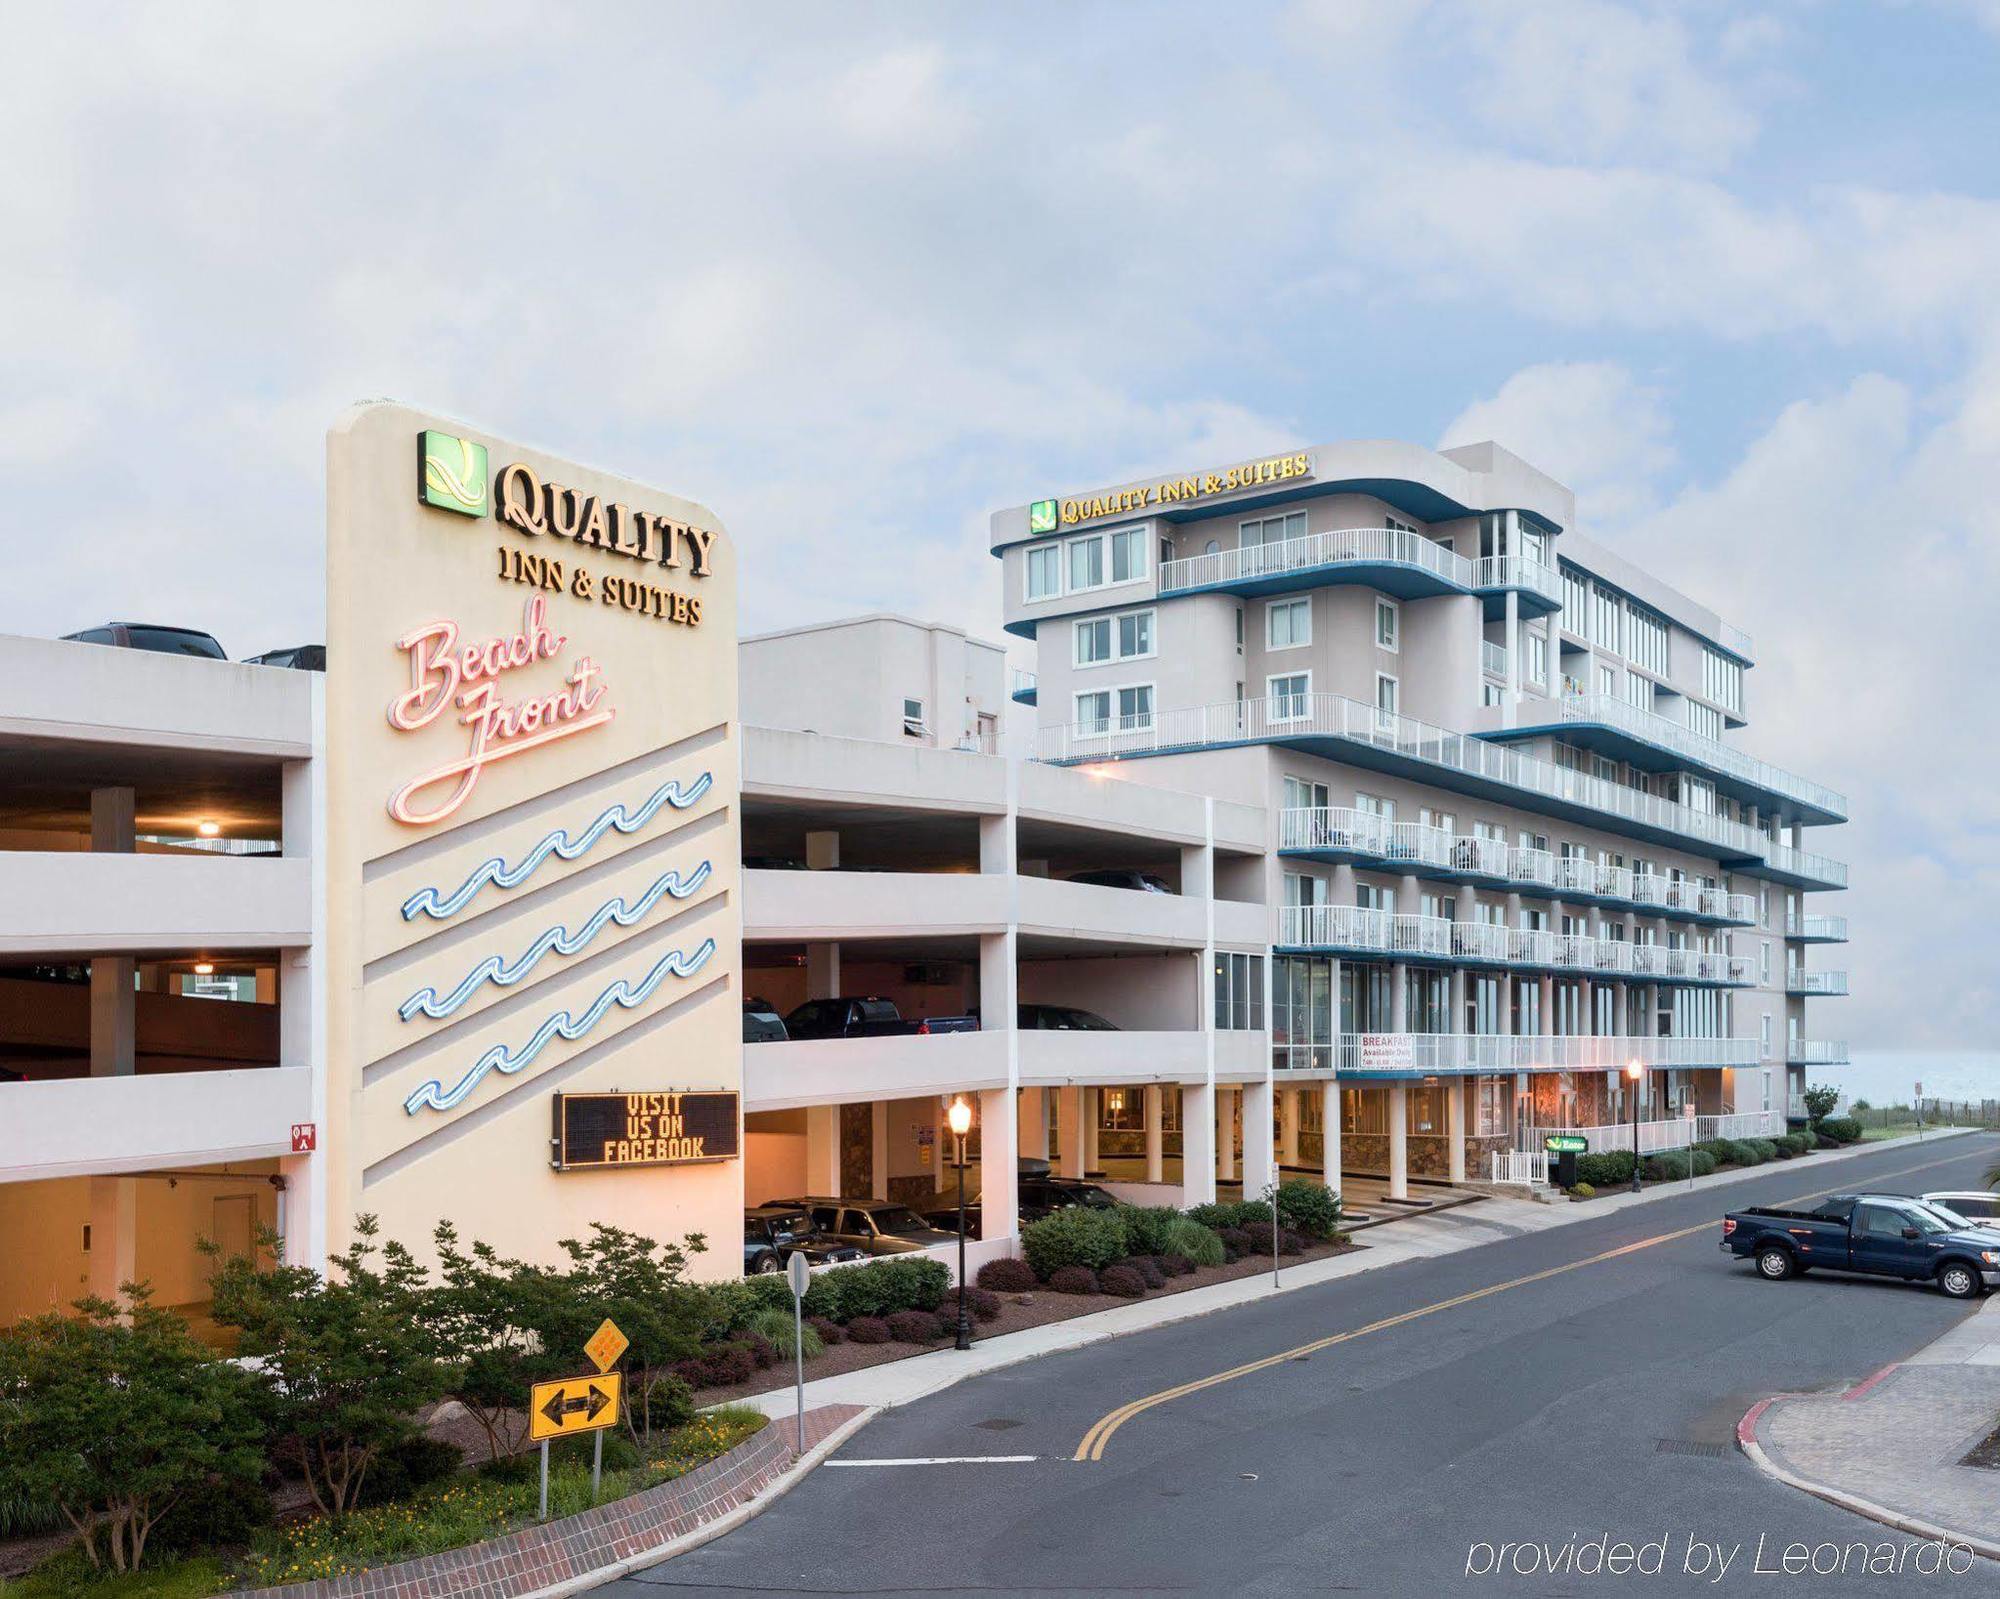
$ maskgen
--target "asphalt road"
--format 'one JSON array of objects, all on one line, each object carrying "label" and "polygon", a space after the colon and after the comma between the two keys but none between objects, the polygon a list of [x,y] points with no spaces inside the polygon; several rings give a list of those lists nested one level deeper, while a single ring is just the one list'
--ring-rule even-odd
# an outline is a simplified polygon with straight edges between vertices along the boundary
[{"label": "asphalt road", "polygon": [[[793,1593],[1354,1593],[1374,1595],[1683,1593],[2000,1593],[2000,1568],[1980,1561],[1969,1575],[1831,1578],[1755,1572],[1789,1543],[1911,1541],[1767,1479],[1733,1447],[1735,1421],[1763,1395],[1849,1383],[1914,1352],[1970,1311],[1927,1288],[1817,1275],[1772,1285],[1717,1248],[1722,1210],[1787,1202],[1830,1187],[1902,1191],[1973,1186],[2000,1143],[1985,1135],[1919,1146],[1905,1141],[1839,1164],[1783,1163],[1729,1185],[1430,1260],[1392,1267],[975,1379],[872,1421],[834,1457],[848,1461],[1032,1454],[1030,1463],[825,1466],[735,1533],[603,1591],[635,1599],[663,1599],[663,1589]],[[1532,1576],[1466,1574],[1477,1544],[1562,1542],[1574,1535],[1666,1544],[1662,1574]],[[1337,1334],[1373,1330],[1143,1410],[1110,1433],[1099,1461],[1072,1458],[1096,1421],[1130,1402]],[[1739,1551],[1722,1581],[1686,1573],[1690,1539]],[[1499,1290],[1376,1329],[1373,1324],[1496,1286]]]}]

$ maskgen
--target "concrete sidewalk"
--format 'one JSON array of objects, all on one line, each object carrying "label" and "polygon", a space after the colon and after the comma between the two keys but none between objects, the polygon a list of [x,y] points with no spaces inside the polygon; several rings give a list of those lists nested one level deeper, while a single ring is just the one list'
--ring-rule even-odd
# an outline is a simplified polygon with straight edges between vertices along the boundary
[{"label": "concrete sidewalk", "polygon": [[1911,1534],[1961,1543],[2000,1561],[2000,1470],[1960,1465],[1967,1453],[2000,1424],[2000,1297],[1993,1297],[1976,1313],[1905,1363],[1890,1366],[1842,1393],[1780,1396],[1758,1403],[1739,1423],[1738,1436],[1745,1453],[1765,1472],[1801,1490]]},{"label": "concrete sidewalk", "polygon": [[[1144,1300],[1036,1328],[981,1339],[971,1351],[937,1350],[806,1383],[806,1405],[852,1404],[875,1409],[902,1406],[970,1378],[1036,1358],[1167,1325],[1412,1260],[1437,1258],[1497,1240],[1583,1222],[1606,1214],[1688,1194],[1688,1183],[1651,1185],[1639,1194],[1622,1193],[1579,1204],[1493,1198],[1431,1214],[1417,1214],[1362,1233],[1363,1250],[1306,1264],[1285,1262],[1276,1290],[1268,1273]],[[1841,1162],[1890,1147],[1877,1141],[1795,1160],[1784,1169],[1797,1178],[1802,1192],[1838,1186]],[[794,1389],[788,1385],[741,1401],[775,1417],[794,1414]],[[1900,1142],[1913,1152],[1964,1134],[1948,1132]],[[1740,1171],[1694,1180],[1695,1192],[1742,1178]]]}]

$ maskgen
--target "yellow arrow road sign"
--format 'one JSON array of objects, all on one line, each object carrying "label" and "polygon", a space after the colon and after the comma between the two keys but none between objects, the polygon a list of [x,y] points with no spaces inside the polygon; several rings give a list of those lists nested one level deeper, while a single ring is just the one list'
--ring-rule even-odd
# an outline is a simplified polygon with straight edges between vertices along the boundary
[{"label": "yellow arrow road sign", "polygon": [[612,1427],[619,1421],[623,1379],[617,1374],[594,1374],[532,1385],[529,1407],[531,1441],[539,1441]]}]

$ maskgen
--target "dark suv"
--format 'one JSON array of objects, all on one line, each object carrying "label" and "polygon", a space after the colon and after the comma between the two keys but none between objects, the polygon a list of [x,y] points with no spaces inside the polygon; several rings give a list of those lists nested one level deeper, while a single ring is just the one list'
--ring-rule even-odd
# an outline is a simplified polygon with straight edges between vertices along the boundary
[{"label": "dark suv", "polygon": [[745,1210],[744,1275],[771,1274],[781,1271],[792,1253],[802,1253],[813,1266],[864,1260],[861,1249],[837,1243],[820,1235],[806,1211],[788,1206],[766,1206]]},{"label": "dark suv", "polygon": [[956,1241],[955,1211],[952,1231],[943,1230],[902,1204],[884,1200],[808,1197],[771,1202],[808,1210],[819,1233],[831,1242],[853,1246],[872,1256],[910,1253],[935,1245]]}]

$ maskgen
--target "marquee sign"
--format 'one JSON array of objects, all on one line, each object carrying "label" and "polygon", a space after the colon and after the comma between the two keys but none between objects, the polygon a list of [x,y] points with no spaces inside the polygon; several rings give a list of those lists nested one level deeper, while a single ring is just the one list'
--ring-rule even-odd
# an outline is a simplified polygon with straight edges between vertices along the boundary
[{"label": "marquee sign", "polygon": [[669,1091],[648,1093],[555,1093],[552,1106],[551,1166],[560,1171],[616,1167],[679,1164],[726,1159],[738,1154],[739,1096],[732,1092]]}]

